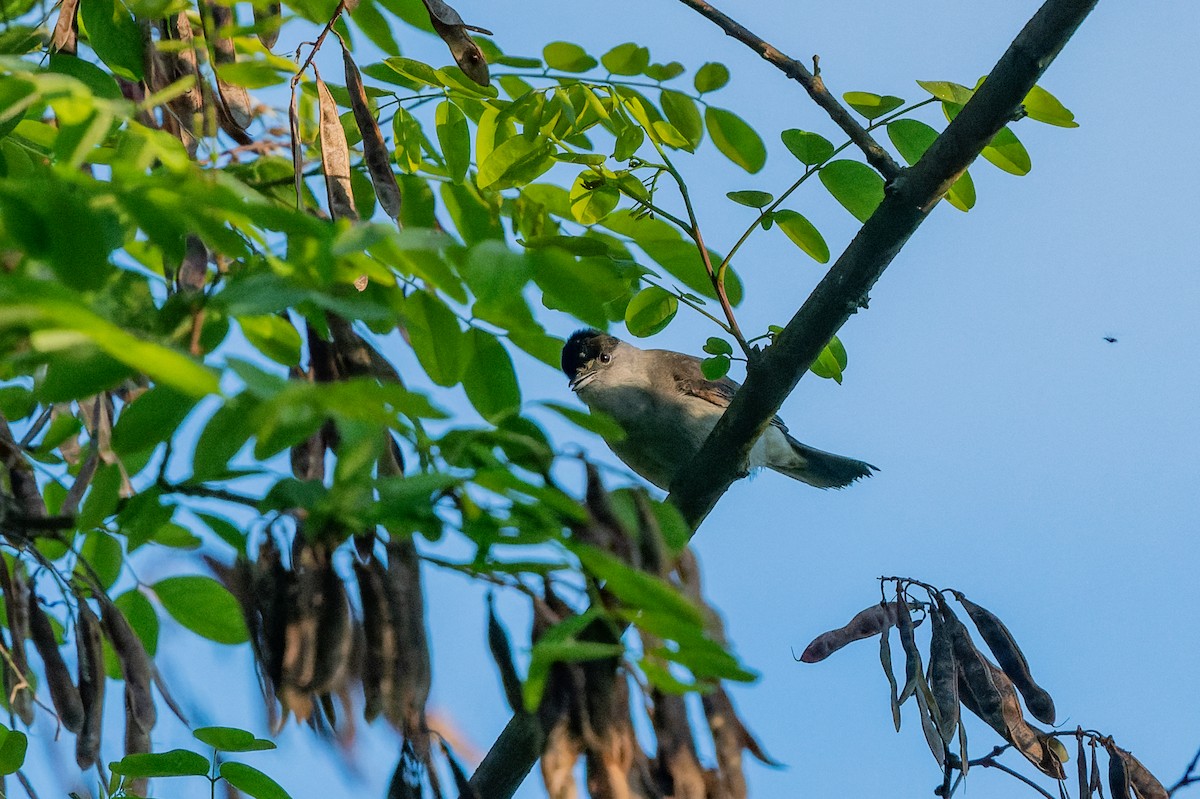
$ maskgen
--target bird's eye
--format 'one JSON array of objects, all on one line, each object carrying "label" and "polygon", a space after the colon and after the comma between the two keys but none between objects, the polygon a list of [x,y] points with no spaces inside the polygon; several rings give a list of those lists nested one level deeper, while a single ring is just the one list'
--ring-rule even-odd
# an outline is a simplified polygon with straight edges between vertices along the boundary
[{"label": "bird's eye", "polygon": [[606,364],[611,361],[611,355],[607,353],[602,353],[599,357],[600,363]]}]

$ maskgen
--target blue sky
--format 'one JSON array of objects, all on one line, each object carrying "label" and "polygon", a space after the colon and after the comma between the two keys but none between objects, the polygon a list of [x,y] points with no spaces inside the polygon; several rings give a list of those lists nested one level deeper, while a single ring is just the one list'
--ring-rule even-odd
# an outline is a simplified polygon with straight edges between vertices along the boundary
[{"label": "blue sky", "polygon": [[[869,460],[881,473],[842,492],[820,492],[770,473],[733,486],[696,538],[710,597],[725,615],[731,641],[763,680],[732,692],[744,719],[784,769],[749,768],[752,797],[927,795],[940,778],[909,707],[901,734],[892,731],[885,684],[873,642],[852,646],[817,665],[796,664],[790,653],[877,599],[879,575],[905,575],[959,590],[1001,615],[1022,645],[1039,682],[1053,694],[1065,729],[1079,724],[1111,733],[1166,782],[1174,781],[1200,742],[1196,565],[1200,560],[1196,518],[1200,326],[1200,263],[1194,244],[1197,167],[1187,140],[1200,122],[1195,44],[1200,8],[1189,4],[1100,4],[1041,82],[1075,112],[1081,128],[1065,130],[1023,121],[1014,128],[1033,156],[1032,174],[1018,179],[980,162],[972,170],[980,200],[968,215],[941,204],[873,290],[870,309],[853,317],[840,334],[851,358],[844,385],[807,376],[781,411],[797,437],[813,446]],[[596,54],[631,39],[649,47],[656,61],[722,61],[732,68],[732,85],[710,99],[748,119],[766,138],[771,155],[763,172],[749,177],[706,143],[695,158],[677,160],[691,187],[709,245],[724,253],[751,217],[723,197],[728,190],[782,190],[797,174],[777,131],[796,126],[839,140],[836,130],[796,85],[678,2],[462,2],[456,5],[468,22],[491,28],[507,53],[535,53],[551,39],[575,40]],[[820,53],[823,75],[833,93],[860,90],[920,99],[915,79],[972,82],[987,71],[1037,6],[1029,1],[805,4],[767,0],[722,8],[798,59]],[[449,574],[428,574],[435,671],[433,706],[483,750],[509,718],[485,646],[482,589]],[[298,799],[347,793],[381,797],[396,756],[395,738],[380,729],[361,736],[352,777],[306,730],[292,727],[283,735],[284,750],[247,759],[275,776]],[[203,696],[222,711],[204,722],[263,727],[246,651],[199,645],[191,634],[165,630],[160,664],[182,695]],[[738,316],[746,329],[785,322],[823,272],[776,232],[754,237],[741,256],[740,273],[750,289]],[[819,226],[836,255],[858,225],[813,182],[789,203]],[[573,400],[560,373],[518,358],[526,399]],[[712,325],[683,311],[653,345],[697,352]],[[980,770],[966,785],[974,797],[1010,796],[1020,788],[1004,775]],[[604,461],[618,463],[597,439],[547,419],[559,447],[582,446]],[[407,55],[443,63],[441,43],[403,32]],[[519,641],[527,626],[523,602],[503,597],[500,604]],[[968,730],[976,756],[999,741],[977,724]],[[165,723],[156,731],[156,748],[177,744],[181,733]],[[547,312],[550,332],[566,336],[575,324]],[[141,567],[151,574],[180,568],[166,559]],[[539,780],[530,778],[519,796],[542,797]],[[451,409],[468,408],[459,393],[444,400]]]}]

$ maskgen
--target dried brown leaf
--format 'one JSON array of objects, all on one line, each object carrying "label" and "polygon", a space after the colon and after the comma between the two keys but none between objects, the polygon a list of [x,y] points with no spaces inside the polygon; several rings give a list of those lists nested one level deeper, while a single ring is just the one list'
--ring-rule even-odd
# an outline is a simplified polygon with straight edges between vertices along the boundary
[{"label": "dried brown leaf", "polygon": [[84,720],[76,740],[76,761],[81,770],[87,770],[98,760],[99,754],[103,716],[105,682],[100,621],[81,598],[78,608],[75,634],[76,638],[79,692],[84,712]]},{"label": "dried brown leaf", "polygon": [[986,609],[968,600],[959,593],[955,596],[964,607],[999,664],[1024,698],[1026,706],[1033,717],[1047,724],[1053,724],[1056,716],[1053,701],[1049,694],[1033,680],[1027,660],[1009,630],[997,616]]},{"label": "dried brown leaf", "polygon": [[78,733],[83,726],[84,712],[79,692],[72,680],[64,659],[56,641],[51,623],[38,601],[31,585],[28,598],[30,623],[30,635],[43,662],[43,671],[53,705],[63,726],[70,732]]},{"label": "dried brown leaf", "polygon": [[348,50],[343,46],[342,50],[347,91],[349,95],[353,114],[361,134],[365,161],[380,205],[388,216],[398,221],[401,207],[401,194],[391,164],[391,156],[374,115],[369,106],[361,75]]},{"label": "dried brown leaf", "polygon": [[845,626],[820,634],[806,648],[800,658],[801,662],[812,663],[819,662],[849,643],[886,632],[896,621],[896,603],[888,602],[874,605],[858,613]]},{"label": "dried brown leaf", "polygon": [[75,55],[77,51],[78,25],[77,13],[79,0],[62,0],[51,40],[51,52],[60,52],[70,55]]},{"label": "dried brown leaf", "polygon": [[346,137],[337,110],[337,106],[325,83],[318,77],[316,81],[320,111],[319,136],[322,154],[322,169],[325,179],[330,212],[334,219],[344,218],[354,220],[358,219],[351,188],[349,150]]}]

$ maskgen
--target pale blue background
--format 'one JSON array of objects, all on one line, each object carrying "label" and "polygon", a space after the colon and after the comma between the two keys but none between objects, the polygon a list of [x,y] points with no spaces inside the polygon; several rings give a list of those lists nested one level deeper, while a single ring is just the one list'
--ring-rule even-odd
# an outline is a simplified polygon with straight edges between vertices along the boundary
[{"label": "pale blue background", "polygon": [[[1042,82],[1077,114],[1081,129],[1065,130],[1024,121],[1014,128],[1033,155],[1033,173],[1017,179],[980,162],[973,170],[980,202],[968,216],[940,205],[873,291],[870,310],[852,319],[841,333],[851,358],[843,387],[808,376],[782,410],[799,439],[870,461],[883,469],[875,478],[842,492],[818,492],[771,473],[733,487],[697,537],[710,597],[724,613],[739,655],[764,674],[759,685],[732,690],[743,717],[784,769],[749,768],[752,797],[928,795],[940,779],[910,708],[901,734],[894,734],[874,643],[856,645],[817,665],[794,664],[790,651],[878,598],[877,576],[900,574],[959,589],[1000,614],[1023,645],[1039,681],[1054,694],[1064,728],[1079,724],[1112,733],[1169,785],[1200,743],[1196,500],[1200,337],[1194,146],[1200,85],[1195,51],[1200,12],[1193,3],[1099,4]],[[798,86],[678,2],[461,1],[456,5],[469,22],[491,28],[507,53],[534,53],[550,39],[576,40],[597,54],[630,38],[650,47],[655,61],[726,62],[733,84],[710,99],[750,120],[768,141],[771,156],[763,173],[749,177],[705,143],[696,159],[677,159],[692,188],[710,246],[725,252],[751,216],[722,196],[733,189],[781,190],[798,174],[776,131],[793,126],[841,137]],[[722,7],[786,52],[806,60],[816,51],[831,91],[865,90],[920,99],[914,79],[972,81],[986,72],[1038,5],[1032,2],[802,3],[773,0]],[[432,704],[484,750],[509,718],[484,643],[482,590],[458,577],[428,573],[436,680]],[[343,795],[382,797],[397,751],[393,734],[374,729],[348,760],[293,726],[282,751],[246,758],[275,776],[298,799]],[[181,695],[203,695],[221,714],[201,722],[264,726],[245,649],[210,647],[179,631],[165,630],[161,665]],[[823,272],[774,230],[754,238],[739,262],[750,291],[739,316],[748,330],[786,321]],[[838,253],[858,225],[813,182],[788,204],[812,218]],[[519,358],[527,399],[572,400],[560,373]],[[654,344],[694,352],[714,328],[685,312]],[[1011,796],[1025,790],[1003,774],[979,770],[967,780],[970,796]],[[617,463],[597,439],[548,420],[559,447],[585,446],[598,458]],[[446,62],[440,42],[397,29],[409,55]],[[33,745],[31,759],[69,771],[69,747]],[[527,625],[523,602],[500,602],[518,641]],[[142,563],[143,580],[177,570],[184,564],[163,558]],[[182,743],[187,735],[165,722],[155,732],[156,749]],[[158,795],[207,796],[207,785],[159,784]],[[976,756],[999,741],[977,724],[969,730]],[[574,323],[548,312],[551,332],[566,336]],[[468,408],[460,392],[442,398],[452,410]],[[535,776],[519,796],[544,795]],[[43,796],[60,795],[43,768]]]}]

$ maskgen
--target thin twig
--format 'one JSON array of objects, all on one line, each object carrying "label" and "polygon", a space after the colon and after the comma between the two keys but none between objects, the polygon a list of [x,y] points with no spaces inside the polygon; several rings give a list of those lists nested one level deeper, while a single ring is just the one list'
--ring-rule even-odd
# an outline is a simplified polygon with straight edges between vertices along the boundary
[{"label": "thin twig", "polygon": [[680,0],[686,5],[692,8],[718,26],[728,35],[748,46],[790,78],[800,83],[811,97],[864,153],[867,160],[889,182],[899,176],[901,168],[890,155],[828,91],[821,76],[814,74],[800,62],[788,56],[704,0]]},{"label": "thin twig", "polygon": [[1200,765],[1200,748],[1197,751],[1188,765],[1184,773],[1177,782],[1168,789],[1168,795],[1173,796],[1175,792],[1182,788],[1193,784],[1200,783],[1200,774],[1197,770],[1198,765]]},{"label": "thin twig", "polygon": [[977,765],[987,768],[995,768],[1012,776],[1030,787],[1048,799],[1058,799],[1027,777],[1012,769],[988,757],[981,760]]}]

